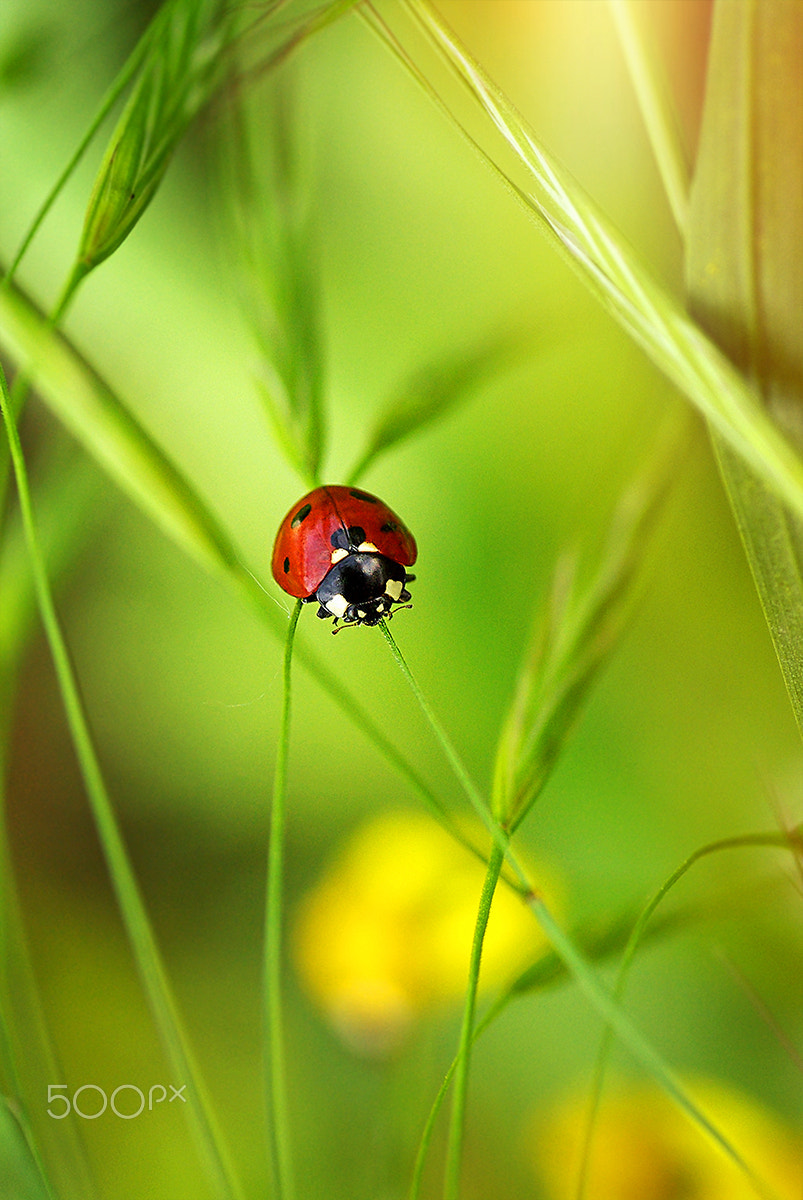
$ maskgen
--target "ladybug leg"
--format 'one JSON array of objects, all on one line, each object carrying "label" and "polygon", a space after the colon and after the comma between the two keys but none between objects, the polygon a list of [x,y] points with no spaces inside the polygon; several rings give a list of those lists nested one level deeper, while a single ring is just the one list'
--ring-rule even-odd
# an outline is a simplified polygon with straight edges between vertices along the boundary
[{"label": "ladybug leg", "polygon": [[[327,619],[332,617],[332,613],[327,610],[323,605],[319,605],[317,615],[319,619]],[[311,597],[310,599],[315,599],[315,597]]]}]

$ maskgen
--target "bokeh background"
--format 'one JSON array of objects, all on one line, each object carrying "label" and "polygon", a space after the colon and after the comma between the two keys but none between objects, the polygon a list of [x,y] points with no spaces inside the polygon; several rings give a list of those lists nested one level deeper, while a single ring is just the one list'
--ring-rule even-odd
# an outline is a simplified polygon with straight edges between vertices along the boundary
[{"label": "bokeh background", "polygon": [[[561,551],[576,545],[591,564],[615,502],[677,396],[362,21],[353,14],[310,41],[292,61],[300,140],[311,172],[327,354],[328,480],[338,481],[359,455],[362,429],[414,367],[508,329],[520,336],[523,353],[441,420],[378,461],[362,482],[398,510],[420,542],[413,605],[392,626],[415,674],[480,784],[489,783],[496,740],[533,616]],[[87,462],[75,503],[87,504],[83,544],[58,599],[103,765],[201,1064],[247,1187],[265,1195],[261,1105],[259,975],[267,822],[280,700],[281,646],[261,624],[187,561]],[[800,745],[770,640],[703,432],[682,469],[651,557],[647,592],[544,796],[520,832],[522,854],[552,880],[567,922],[603,921],[639,906],[686,856],[708,841],[800,819]],[[426,960],[418,937],[420,895],[400,899],[383,936],[398,938],[399,973],[352,1012],[327,1007],[327,947],[339,940],[355,893],[336,873],[375,817],[387,818],[393,847],[384,877],[403,893],[429,843],[417,798],[303,669],[297,670],[290,765],[288,1015],[292,1104],[302,1196],[338,1200],[404,1196],[421,1126],[456,1045],[463,965],[480,876],[455,887],[464,865],[436,857],[427,910],[449,909]],[[146,216],[120,251],[88,279],[65,328],[189,476],[231,532],[247,565],[265,581],[276,524],[305,487],[278,452],[255,387],[255,352],[232,272],[215,175],[214,112],[193,127]],[[44,639],[33,637],[15,695],[8,809],[14,857],[45,1014],[68,1086],[169,1083],[93,833]],[[788,855],[744,850],[703,864],[682,886],[684,898],[718,913],[644,953],[635,971],[628,1004],[641,1029],[682,1074],[713,1077],[800,1127],[800,1072],[751,992],[795,1042],[800,1034],[800,899]],[[606,5],[595,0],[439,0],[439,10],[668,288],[681,290],[681,249],[656,173]],[[153,7],[108,0],[4,0],[0,22],[0,255],[8,260]],[[467,1199],[562,1196],[541,1169],[543,1134],[565,1097],[586,1087],[601,1024],[576,991],[567,985],[517,1000],[481,1040],[474,1060],[465,1177]],[[207,1195],[181,1115],[163,1110],[126,1123],[109,1114],[81,1125],[102,1197],[168,1199]],[[365,629],[335,638],[306,611],[300,629],[450,804],[460,793],[378,633]],[[710,12],[707,2],[642,3],[674,91],[691,153],[699,124]],[[72,261],[100,151],[91,148],[26,258],[19,278],[45,309],[54,302]],[[24,427],[33,460],[63,436],[35,402]],[[314,932],[311,895],[322,885],[345,903],[341,922]],[[44,1146],[57,1156],[60,1131],[37,1094],[29,1106]],[[488,983],[497,985],[533,952],[523,930]],[[430,988],[411,976],[427,979],[463,939],[453,982]],[[639,1075],[624,1054],[614,1056],[614,1074]],[[409,859],[397,824],[412,819]],[[437,1195],[439,1140],[427,1186]]]}]

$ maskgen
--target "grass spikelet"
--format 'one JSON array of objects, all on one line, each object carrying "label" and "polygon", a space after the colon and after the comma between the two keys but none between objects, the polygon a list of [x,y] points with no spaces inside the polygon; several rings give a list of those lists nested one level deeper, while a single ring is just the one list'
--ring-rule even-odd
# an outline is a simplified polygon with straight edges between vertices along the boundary
[{"label": "grass spikelet", "polygon": [[153,198],[178,143],[192,120],[213,95],[228,68],[227,52],[237,29],[237,8],[223,4],[220,0],[170,0],[158,15],[157,24],[149,33],[148,51],[129,100],[108,145],[90,197],[71,286],[119,248]]},{"label": "grass spikelet", "polygon": [[254,90],[237,89],[221,123],[219,139],[223,172],[223,199],[228,215],[227,228],[243,308],[259,352],[257,386],[280,445],[291,463],[312,486],[319,482],[319,469],[324,447],[324,359],[319,316],[320,303],[309,189],[293,133],[298,124],[292,120],[290,82],[285,77]]},{"label": "grass spikelet", "polygon": [[540,793],[577,718],[590,687],[612,650],[616,647],[630,617],[651,532],[663,502],[689,428],[685,420],[675,425],[655,449],[651,460],[623,495],[611,524],[606,551],[594,578],[584,587],[578,585],[574,563],[565,558],[555,572],[552,591],[543,616],[536,625],[498,745],[495,768],[492,809],[504,827],[512,830],[521,822]]}]

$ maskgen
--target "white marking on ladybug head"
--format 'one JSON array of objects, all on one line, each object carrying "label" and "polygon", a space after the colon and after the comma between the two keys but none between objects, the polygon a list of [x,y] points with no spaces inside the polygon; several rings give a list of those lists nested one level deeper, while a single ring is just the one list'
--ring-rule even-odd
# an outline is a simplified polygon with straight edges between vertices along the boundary
[{"label": "white marking on ladybug head", "polygon": [[357,617],[362,620],[366,617],[366,612],[363,610],[358,609],[357,612]]},{"label": "white marking on ladybug head", "polygon": [[341,595],[335,595],[327,601],[325,607],[329,611],[336,617],[341,618],[344,616],[349,606],[347,600]]},{"label": "white marking on ladybug head", "polygon": [[347,557],[349,552],[345,549],[334,549],[331,554],[331,563],[334,565],[343,559]]},{"label": "white marking on ladybug head", "polygon": [[392,579],[388,579],[385,586],[385,593],[394,601],[399,601],[403,588],[403,583],[400,581]]},{"label": "white marking on ladybug head", "polygon": [[378,549],[375,544],[368,541],[364,541],[356,548],[360,551],[366,552],[370,552],[379,553]]}]

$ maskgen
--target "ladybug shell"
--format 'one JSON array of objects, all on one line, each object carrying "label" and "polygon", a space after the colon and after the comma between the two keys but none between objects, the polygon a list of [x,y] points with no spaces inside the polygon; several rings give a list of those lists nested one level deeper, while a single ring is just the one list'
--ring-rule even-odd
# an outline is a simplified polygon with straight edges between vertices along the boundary
[{"label": "ladybug shell", "polygon": [[[308,598],[314,594],[338,557],[336,542],[342,547],[345,537],[350,547],[357,549],[355,537],[360,538],[359,544],[370,543],[378,552],[403,566],[411,566],[416,561],[417,549],[414,537],[396,514],[377,497],[360,489],[339,485],[326,485],[313,490],[296,502],[283,519],[276,536],[272,559],[272,574],[281,588],[295,598]],[[363,537],[351,531],[362,530]]]}]

